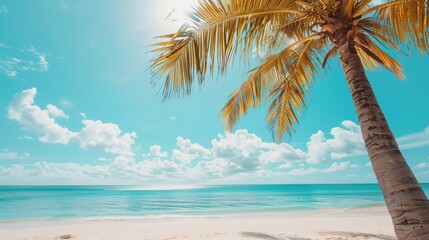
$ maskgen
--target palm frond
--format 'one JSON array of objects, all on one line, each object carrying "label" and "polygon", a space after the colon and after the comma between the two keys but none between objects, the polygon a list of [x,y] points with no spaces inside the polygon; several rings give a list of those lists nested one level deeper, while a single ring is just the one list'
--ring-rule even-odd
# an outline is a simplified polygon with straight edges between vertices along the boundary
[{"label": "palm frond", "polygon": [[[296,51],[299,50],[299,45],[301,45],[321,37],[319,34],[315,34],[297,41],[293,43],[278,53],[270,56],[258,67],[249,71],[250,75],[246,81],[231,95],[229,100],[222,110],[221,114],[227,130],[231,130],[237,121],[238,122],[241,117],[246,114],[249,108],[256,107],[264,100],[266,94],[272,87],[276,83],[285,79],[281,76],[284,74],[294,75],[292,67],[286,66],[291,63],[289,59],[297,55]],[[292,73],[285,72],[285,70],[292,71]]]},{"label": "palm frond", "polygon": [[371,0],[364,0],[360,2],[356,5],[356,9],[355,7],[353,14],[353,17],[357,17],[363,14],[363,13],[371,2],[373,1]]},{"label": "palm frond", "polygon": [[415,46],[423,53],[429,53],[429,34],[428,30],[429,26],[429,0],[392,0],[382,4],[378,5],[368,9],[362,14],[366,15],[373,14],[375,18],[382,22],[385,27],[384,30],[394,33],[394,39],[398,44],[402,43],[409,47]]},{"label": "palm frond", "polygon": [[377,62],[388,70],[394,72],[401,80],[405,77],[401,69],[401,64],[389,55],[370,39],[370,37],[361,33],[356,35],[356,40],[358,53],[363,61],[365,66],[370,69],[377,67]]},{"label": "palm frond", "polygon": [[293,0],[268,0],[264,1],[254,0],[233,0],[229,1],[215,0],[201,0],[199,4],[194,8],[191,20],[192,24],[183,26],[177,33],[160,37],[167,40],[157,44],[158,48],[153,51],[159,55],[153,59],[150,67],[152,71],[152,83],[155,84],[157,80],[161,79],[165,80],[163,93],[164,99],[174,96],[181,96],[191,94],[194,80],[198,79],[199,85],[203,83],[207,70],[213,73],[216,68],[222,74],[226,69],[230,61],[239,48],[242,53],[250,54],[255,44],[265,43],[266,35],[273,26],[282,25],[287,22],[296,20],[302,16],[306,16],[306,12],[298,9]]},{"label": "palm frond", "polygon": [[342,8],[341,12],[344,18],[348,19],[352,17],[355,4],[356,1],[344,0],[342,0]]},{"label": "palm frond", "polygon": [[281,140],[284,133],[293,131],[295,124],[298,124],[298,116],[305,105],[305,94],[307,93],[309,85],[311,84],[315,75],[320,68],[321,62],[319,55],[323,45],[320,40],[312,40],[300,46],[289,59],[289,63],[279,72],[276,72],[278,78],[283,79],[280,81],[276,81],[276,83],[269,95],[271,102],[268,109],[268,115],[267,124],[272,131],[277,134],[277,138]]}]

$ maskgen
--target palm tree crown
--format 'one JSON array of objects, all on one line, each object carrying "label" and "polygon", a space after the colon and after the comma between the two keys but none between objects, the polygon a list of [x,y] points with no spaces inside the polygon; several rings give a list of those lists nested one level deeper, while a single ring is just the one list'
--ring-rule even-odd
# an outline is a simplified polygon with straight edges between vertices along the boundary
[{"label": "palm tree crown", "polygon": [[429,0],[389,0],[374,6],[370,0],[209,0],[199,0],[190,16],[189,23],[182,26],[176,33],[160,36],[162,40],[156,44],[153,51],[158,54],[152,61],[153,84],[162,79],[164,85],[163,94],[164,99],[191,94],[195,79],[200,85],[204,82],[207,72],[212,73],[216,71],[224,73],[229,63],[239,54],[242,61],[250,59],[255,50],[262,50],[267,54],[262,61],[261,65],[249,71],[247,80],[234,92],[222,110],[222,117],[228,130],[252,107],[258,106],[265,101],[269,103],[267,124],[281,139],[284,132],[290,132],[298,121],[298,117],[305,103],[305,95],[316,74],[324,67],[328,59],[334,56],[343,48],[350,49],[358,54],[366,68],[371,69],[380,65],[395,73],[399,78],[403,78],[400,63],[386,53],[383,48],[391,48],[399,50],[399,45],[406,47],[416,46],[422,53],[427,53],[429,48],[429,35],[427,30],[429,25]]}]

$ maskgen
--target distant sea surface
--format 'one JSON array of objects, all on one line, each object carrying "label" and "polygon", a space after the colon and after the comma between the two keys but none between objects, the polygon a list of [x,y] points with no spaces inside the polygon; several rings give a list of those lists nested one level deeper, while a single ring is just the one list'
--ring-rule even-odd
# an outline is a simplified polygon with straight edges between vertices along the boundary
[{"label": "distant sea surface", "polygon": [[[217,186],[191,186],[155,188],[136,186],[0,186],[0,221],[67,219],[74,218],[106,218],[137,217],[167,215],[207,215],[297,211],[322,209],[328,207],[344,208],[365,206],[384,203],[381,191],[377,184],[354,184],[352,185],[239,185]],[[423,184],[426,193],[429,193],[429,184]]]}]

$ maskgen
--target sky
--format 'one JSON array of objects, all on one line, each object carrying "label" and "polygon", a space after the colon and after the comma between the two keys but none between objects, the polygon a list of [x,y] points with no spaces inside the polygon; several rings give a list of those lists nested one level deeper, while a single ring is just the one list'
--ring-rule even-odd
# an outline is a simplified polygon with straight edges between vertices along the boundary
[{"label": "sky", "polygon": [[[300,117],[300,123],[292,134],[279,143],[266,126],[266,106],[250,111],[230,133],[226,133],[219,112],[232,92],[244,79],[249,66],[233,64],[225,75],[207,82],[201,89],[197,87],[191,96],[162,102],[159,85],[153,87],[150,83],[149,61],[153,56],[150,45],[156,42],[155,36],[174,32],[181,24],[194,0],[132,0],[103,2],[95,0],[59,1],[50,0],[30,1],[0,1],[0,127],[0,185],[136,184],[145,185],[263,184],[332,183],[372,183],[376,181],[364,147],[352,100],[337,58],[331,60],[324,74],[316,78],[307,97],[307,107]],[[382,69],[367,72],[379,102],[409,164],[420,182],[429,182],[429,102],[427,74],[429,59],[413,49],[408,56],[392,53],[403,64],[406,80],[398,80],[395,75]]]}]

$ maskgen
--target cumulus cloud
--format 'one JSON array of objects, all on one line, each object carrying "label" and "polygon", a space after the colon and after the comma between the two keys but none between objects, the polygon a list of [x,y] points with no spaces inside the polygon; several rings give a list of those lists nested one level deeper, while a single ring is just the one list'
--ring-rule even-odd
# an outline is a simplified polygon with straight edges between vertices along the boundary
[{"label": "cumulus cloud", "polygon": [[[351,121],[347,120],[342,122],[342,126],[332,128],[330,132],[331,138],[327,138],[323,132],[319,131],[311,136],[309,142],[307,142],[307,162],[314,164],[326,162],[332,160],[336,160],[354,156],[365,155],[366,151],[360,131],[360,126]],[[429,145],[429,126],[422,131],[406,135],[398,138],[397,139],[399,145],[402,150],[410,149]]]},{"label": "cumulus cloud", "polygon": [[12,152],[6,149],[3,149],[0,153],[0,160],[22,160],[26,159],[31,155],[28,153],[22,153]]},{"label": "cumulus cloud", "polygon": [[36,88],[31,88],[15,95],[13,100],[8,107],[8,115],[9,119],[17,121],[24,131],[30,132],[39,136],[39,140],[43,142],[63,144],[76,143],[83,149],[100,149],[110,154],[125,156],[135,156],[130,147],[134,144],[134,140],[137,136],[136,132],[131,132],[122,134],[118,125],[111,123],[104,123],[99,120],[93,120],[85,119],[82,121],[83,127],[80,131],[74,132],[56,122],[56,118],[69,118],[61,109],[49,103],[45,110],[36,105],[34,99],[37,93]]},{"label": "cumulus cloud", "polygon": [[[51,115],[50,111],[47,109],[43,109],[33,103],[37,92],[36,88],[31,88],[15,95],[11,103],[8,108],[8,115],[9,119],[17,121],[25,131],[40,135],[39,139],[41,142],[67,144],[69,141],[77,135],[68,129],[59,125]],[[52,107],[56,107],[52,105]]]},{"label": "cumulus cloud", "polygon": [[[285,143],[279,144],[265,142],[259,137],[254,134],[250,133],[246,130],[238,130],[232,133],[219,134],[217,138],[212,140],[210,148],[206,148],[192,142],[179,137],[177,142],[178,148],[173,150],[173,159],[179,159],[189,165],[189,160],[199,159],[193,170],[193,174],[209,178],[218,177],[225,177],[240,174],[261,172],[267,169],[267,165],[272,164],[279,165],[279,169],[284,168],[288,165],[292,165],[292,163],[301,162],[305,160],[305,154],[302,150],[293,148],[291,145]],[[188,156],[185,160],[174,156]]]},{"label": "cumulus cloud", "polygon": [[307,161],[310,163],[318,163],[325,162],[332,159],[341,159],[347,157],[365,154],[365,150],[363,140],[360,131],[360,127],[353,122],[348,120],[342,122],[342,127],[338,127],[332,128],[331,132],[332,138],[326,140],[324,133],[320,131],[310,137],[310,141],[307,143],[308,151],[308,157]]},{"label": "cumulus cloud", "polygon": [[134,156],[134,154],[131,150],[131,145],[134,145],[134,140],[137,136],[136,132],[126,133],[122,135],[118,125],[111,123],[104,123],[98,119],[97,121],[91,120],[86,120],[85,118],[82,122],[84,126],[80,132],[75,136],[75,140],[79,143],[80,147],[84,149],[102,149],[106,152],[111,153],[117,155]]},{"label": "cumulus cloud", "polygon": [[168,153],[164,151],[161,150],[161,146],[157,145],[154,145],[149,148],[149,153],[147,154],[143,154],[143,157],[149,157],[160,158],[164,158],[168,156]]},{"label": "cumulus cloud", "polygon": [[[148,153],[142,155],[143,160],[139,161],[135,159],[134,153],[131,148],[137,136],[135,132],[122,133],[118,125],[111,123],[105,123],[99,120],[90,120],[83,114],[83,128],[79,131],[72,131],[58,124],[55,120],[68,117],[65,113],[57,107],[50,104],[44,110],[37,106],[34,101],[37,89],[33,88],[16,95],[9,108],[9,118],[15,120],[20,123],[24,130],[28,131],[40,136],[41,141],[59,143],[77,143],[82,149],[99,149],[117,156],[113,158],[103,157],[99,158],[100,161],[109,161],[110,163],[95,166],[92,170],[90,165],[79,166],[72,164],[59,165],[46,163],[41,165],[33,166],[33,171],[46,173],[42,176],[51,177],[60,173],[66,176],[71,173],[74,168],[87,174],[94,173],[99,177],[107,176],[167,179],[172,178],[190,179],[213,178],[222,178],[234,176],[275,176],[282,174],[301,176],[316,173],[324,173],[338,171],[351,167],[349,162],[334,164],[328,169],[309,168],[305,169],[304,164],[311,157],[316,157],[315,137],[319,137],[321,145],[327,146],[327,150],[317,155],[332,158],[340,158],[354,153],[345,146],[353,145],[353,140],[344,145],[336,143],[356,131],[357,126],[345,121],[342,128],[332,130],[333,139],[326,140],[321,132],[312,136],[310,140],[308,153],[287,143],[278,144],[264,141],[259,137],[245,130],[238,130],[233,133],[220,134],[211,141],[210,147],[205,147],[188,139],[179,136],[176,140],[176,148],[171,150],[171,154],[158,145],[149,146]],[[53,171],[53,176],[44,172]],[[292,169],[285,174],[285,169]],[[51,139],[65,139],[60,141]],[[298,169],[292,168],[299,165]]]},{"label": "cumulus cloud", "polygon": [[283,143],[278,144],[272,143],[264,143],[263,145],[262,143],[263,150],[260,156],[261,161],[266,162],[272,162],[277,163],[286,162],[287,165],[287,163],[304,161],[306,158],[306,154],[303,150],[296,148],[289,144]]},{"label": "cumulus cloud", "polygon": [[[324,132],[319,131],[311,136],[310,140],[307,144],[307,162],[314,164],[322,163],[331,160],[341,159],[354,156],[365,155],[366,151],[363,140],[361,136],[359,125],[351,121],[347,120],[342,122],[342,126],[332,128],[330,132],[331,138],[326,139]],[[401,149],[403,150],[421,147],[425,146],[429,146],[429,126],[422,131],[410,134],[397,138],[398,143]]]},{"label": "cumulus cloud", "polygon": [[297,149],[286,143],[279,144],[264,142],[261,138],[254,134],[250,133],[246,130],[238,130],[234,133],[225,133],[225,135],[218,135],[218,138],[211,141],[212,146],[210,150],[213,154],[209,158],[212,160],[208,161],[202,161],[198,163],[197,167],[205,169],[207,176],[225,176],[234,174],[259,171],[265,169],[270,164],[278,165],[279,168],[283,168],[293,163],[305,161],[305,154],[302,150]]},{"label": "cumulus cloud", "polygon": [[[320,131],[312,135],[306,145],[308,149],[301,149],[287,143],[279,143],[265,142],[255,134],[250,133],[246,130],[238,130],[233,133],[219,134],[207,147],[180,136],[176,140],[176,147],[170,151],[163,150],[162,146],[156,145],[150,146],[145,154],[136,157],[132,147],[138,134],[134,132],[127,132],[123,133],[117,124],[88,119],[86,115],[82,113],[82,128],[78,131],[71,131],[57,122],[68,117],[64,111],[49,103],[44,109],[35,104],[36,89],[32,88],[16,94],[8,109],[8,117],[20,124],[23,130],[35,134],[43,142],[67,144],[72,143],[77,144],[83,149],[99,149],[115,156],[98,158],[103,164],[91,165],[72,163],[52,163],[40,162],[35,164],[15,165],[8,167],[0,167],[0,176],[9,174],[35,176],[46,179],[63,178],[71,177],[78,172],[80,178],[89,180],[93,174],[95,179],[159,179],[160,181],[176,179],[189,180],[246,177],[250,178],[271,176],[304,176],[314,174],[324,174],[345,171],[352,177],[351,169],[360,166],[349,161],[332,162],[325,168],[308,167],[308,165],[346,158],[366,153],[363,144],[358,125],[351,121],[343,121],[341,126],[332,128],[329,136],[325,136],[324,132]],[[410,148],[422,145],[413,143],[425,141],[428,130],[422,132],[408,135],[401,138],[402,143],[406,142]],[[18,159],[27,155],[8,152],[8,156]],[[416,168],[427,166],[420,164]],[[5,151],[2,156],[7,156]]]},{"label": "cumulus cloud", "polygon": [[174,160],[177,160],[185,164],[190,164],[192,160],[205,158],[211,154],[211,152],[207,149],[197,143],[192,143],[189,139],[185,139],[182,137],[177,137],[177,145],[178,149],[174,149],[173,151],[173,155],[172,155]]},{"label": "cumulus cloud", "polygon": [[62,110],[55,106],[51,104],[48,104],[46,107],[47,110],[50,116],[54,118],[66,118],[66,119],[70,117],[66,115]]}]

